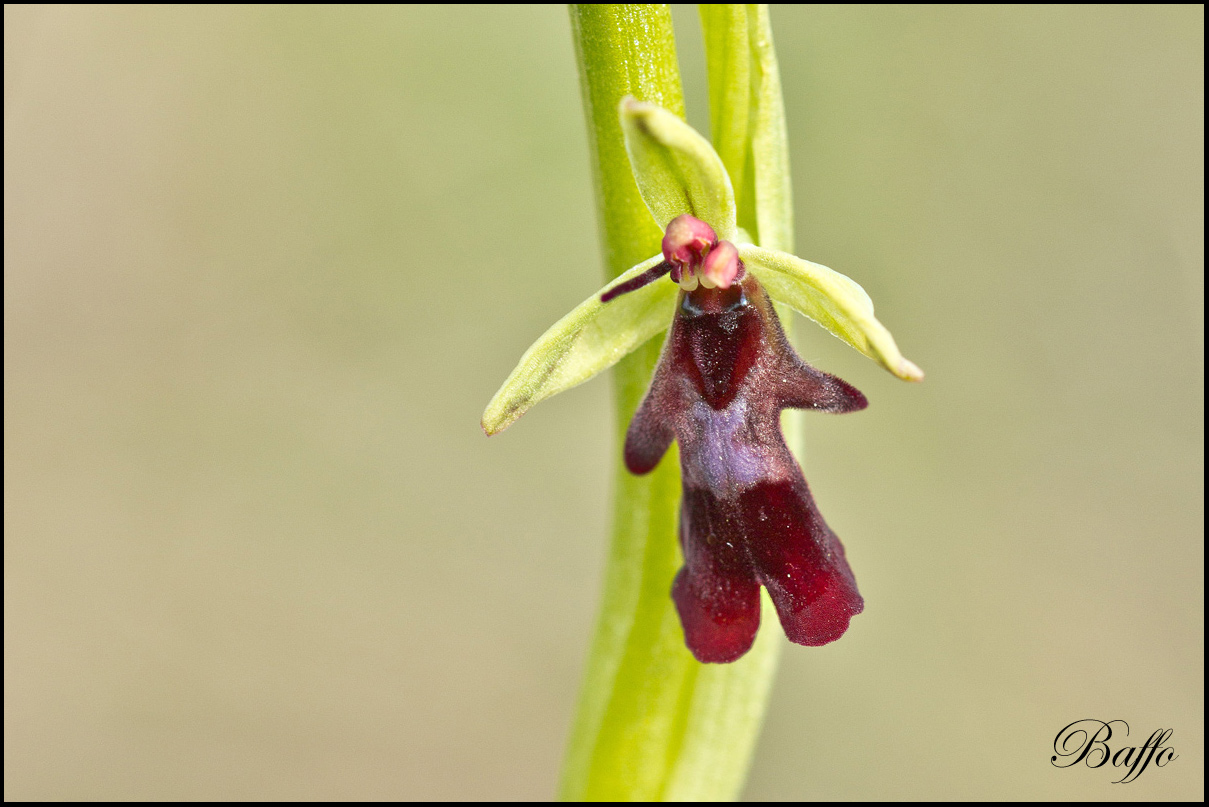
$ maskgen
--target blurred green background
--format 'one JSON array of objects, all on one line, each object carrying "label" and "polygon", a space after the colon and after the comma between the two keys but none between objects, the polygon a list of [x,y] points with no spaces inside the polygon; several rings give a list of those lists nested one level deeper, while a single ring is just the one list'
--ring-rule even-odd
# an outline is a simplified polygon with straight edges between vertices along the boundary
[{"label": "blurred green background", "polygon": [[[10,799],[216,798],[540,799],[552,796],[601,583],[612,452],[609,381],[601,378],[539,407],[491,441],[478,428],[481,409],[530,341],[602,282],[586,144],[565,8],[122,8],[5,6],[5,798]],[[796,328],[803,357],[861,387],[872,403],[864,414],[806,418],[805,470],[827,519],[843,539],[868,606],[842,641],[820,649],[787,647],[746,795],[749,799],[1203,798],[1203,7],[777,7],[772,10],[789,115],[799,254],[847,273],[865,285],[905,353],[929,373],[923,386],[902,384],[807,321]],[[1169,727],[1180,759],[1119,786],[1120,771],[1051,767],[1053,735],[1078,718],[1129,720],[1134,745]],[[675,9],[691,123],[709,128],[700,34],[693,7]]]}]

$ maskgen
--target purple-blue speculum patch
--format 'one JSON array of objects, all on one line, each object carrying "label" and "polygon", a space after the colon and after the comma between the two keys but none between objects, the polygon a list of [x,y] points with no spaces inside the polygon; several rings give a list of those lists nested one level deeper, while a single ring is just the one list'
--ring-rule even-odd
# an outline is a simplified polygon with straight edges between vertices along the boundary
[{"label": "purple-blue speculum patch", "polygon": [[668,274],[681,288],[675,316],[648,392],[628,428],[624,450],[627,469],[641,475],[654,469],[674,439],[679,445],[683,486],[679,538],[686,563],[674,580],[672,592],[690,652],[701,662],[732,662],[752,647],[760,621],[760,585],[767,589],[787,637],[796,644],[818,646],[837,640],[864,606],[840,541],[820,515],[803,475],[780,430],[780,412],[789,407],[841,414],[867,407],[865,396],[850,385],[805,363],[789,344],[769,297],[754,276],[746,272],[733,243],[718,240],[710,225],[686,214],[669,223],[663,243],[663,263],[600,297],[605,302]]}]

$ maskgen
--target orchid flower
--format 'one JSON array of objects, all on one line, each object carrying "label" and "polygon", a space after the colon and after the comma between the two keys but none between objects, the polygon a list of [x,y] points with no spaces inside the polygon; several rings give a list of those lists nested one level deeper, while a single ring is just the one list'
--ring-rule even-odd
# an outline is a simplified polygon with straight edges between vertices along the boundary
[{"label": "orchid flower", "polygon": [[502,431],[536,403],[591,378],[667,328],[671,327],[649,390],[626,432],[625,463],[633,474],[650,472],[675,439],[679,444],[683,486],[679,534],[685,562],[671,589],[690,652],[701,662],[732,662],[750,649],[759,624],[759,585],[768,590],[788,639],[802,645],[822,645],[840,637],[863,605],[841,544],[819,514],[799,466],[787,448],[778,423],[781,409],[792,407],[839,413],[865,408],[865,396],[845,382],[802,362],[787,340],[771,301],[783,301],[904,380],[921,381],[923,371],[902,356],[888,330],[875,318],[871,299],[855,281],[833,270],[780,251],[757,247],[737,225],[734,191],[723,162],[708,141],[672,112],[627,96],[619,109],[632,172],[647,208],[665,233],[662,252],[631,268],[566,315],[532,345],[488,405],[481,423],[488,436]]}]

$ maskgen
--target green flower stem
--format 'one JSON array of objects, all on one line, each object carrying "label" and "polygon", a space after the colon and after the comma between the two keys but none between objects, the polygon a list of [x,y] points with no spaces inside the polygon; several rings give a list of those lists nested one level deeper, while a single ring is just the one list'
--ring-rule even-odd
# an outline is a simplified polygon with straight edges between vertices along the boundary
[{"label": "green flower stem", "polygon": [[[618,439],[613,528],[602,603],[563,773],[560,796],[566,800],[729,800],[739,795],[766,707],[781,640],[773,609],[764,594],[764,624],[752,650],[732,665],[701,665],[688,653],[670,594],[672,580],[681,563],[677,532],[680,485],[678,456],[673,448],[652,474],[638,478],[625,471]],[[683,117],[684,109],[670,14],[665,5],[572,5],[571,19],[587,120],[606,271],[611,278],[659,251],[661,235],[638,192],[626,153],[618,115],[620,100],[627,95],[657,104]],[[661,346],[653,339],[615,366],[618,433],[622,435],[646,389]],[[740,224],[748,220],[755,240],[764,221],[783,223],[788,233],[791,220],[786,195],[779,210],[758,192],[762,167],[770,163],[753,151],[752,196],[739,210]],[[750,39],[747,11],[742,38],[722,36],[723,23],[707,22],[712,103],[718,48],[737,51],[730,58],[751,61]],[[761,71],[749,66],[746,111],[755,122],[766,104],[768,82],[759,84],[752,118],[752,73]],[[784,155],[784,142],[747,123],[738,140],[767,140]],[[764,246],[787,247],[783,240]]]}]

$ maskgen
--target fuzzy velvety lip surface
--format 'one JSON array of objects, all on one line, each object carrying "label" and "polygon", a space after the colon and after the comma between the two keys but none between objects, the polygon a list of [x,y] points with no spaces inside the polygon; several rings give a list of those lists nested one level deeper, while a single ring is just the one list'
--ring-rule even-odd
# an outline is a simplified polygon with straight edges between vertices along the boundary
[{"label": "fuzzy velvety lip surface", "polygon": [[822,645],[839,638],[863,605],[841,544],[820,515],[798,465],[787,448],[778,423],[781,410],[788,407],[838,413],[859,410],[868,405],[863,395],[844,381],[811,367],[798,357],[786,339],[769,298],[752,275],[728,289],[699,289],[683,293],[650,389],[627,431],[625,464],[634,474],[653,470],[673,440],[679,441],[684,491],[679,534],[686,562],[672,588],[690,652],[701,662],[730,662],[749,650],[759,625],[759,585],[767,587],[788,639],[802,645]]}]

